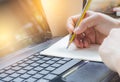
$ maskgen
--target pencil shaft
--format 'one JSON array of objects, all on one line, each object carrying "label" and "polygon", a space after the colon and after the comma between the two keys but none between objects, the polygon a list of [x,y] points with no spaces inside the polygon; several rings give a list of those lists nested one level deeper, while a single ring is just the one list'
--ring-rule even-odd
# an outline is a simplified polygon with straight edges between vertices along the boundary
[{"label": "pencil shaft", "polygon": [[[79,26],[86,13],[86,12],[89,8],[90,4],[92,0],[88,0],[84,8],[80,18],[78,20],[75,26],[75,28]],[[73,32],[70,36],[69,42],[67,47],[68,49],[71,43],[72,43],[74,39],[76,34],[74,33]]]}]

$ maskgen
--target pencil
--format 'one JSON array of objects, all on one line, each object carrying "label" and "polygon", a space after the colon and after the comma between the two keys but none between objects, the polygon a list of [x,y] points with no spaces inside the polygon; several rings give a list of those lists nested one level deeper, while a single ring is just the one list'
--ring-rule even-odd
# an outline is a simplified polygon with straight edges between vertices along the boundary
[{"label": "pencil", "polygon": [[[87,0],[87,2],[82,12],[81,16],[78,20],[75,26],[76,27],[78,27],[80,24],[85,15],[87,10],[88,10],[90,5],[92,1],[93,0]],[[72,32],[72,34],[70,36],[69,41],[67,46],[67,50],[68,49],[70,45],[73,41],[76,35],[76,34]]]}]

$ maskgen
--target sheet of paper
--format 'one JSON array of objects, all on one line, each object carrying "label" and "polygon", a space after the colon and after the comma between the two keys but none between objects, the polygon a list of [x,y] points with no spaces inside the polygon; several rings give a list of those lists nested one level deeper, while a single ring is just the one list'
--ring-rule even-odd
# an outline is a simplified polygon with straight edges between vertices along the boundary
[{"label": "sheet of paper", "polygon": [[72,44],[71,44],[69,48],[70,49],[66,49],[68,43],[69,37],[70,36],[67,36],[57,42],[47,49],[41,52],[41,54],[52,56],[63,57],[71,58],[80,59],[94,61],[102,62],[102,61],[98,53],[98,47],[100,46],[96,45],[92,45],[88,48],[81,49],[76,47],[73,42]]}]

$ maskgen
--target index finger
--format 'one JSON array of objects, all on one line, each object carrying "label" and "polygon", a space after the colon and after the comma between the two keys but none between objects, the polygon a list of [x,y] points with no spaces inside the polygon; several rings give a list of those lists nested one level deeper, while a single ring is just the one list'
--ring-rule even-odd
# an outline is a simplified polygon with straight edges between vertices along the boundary
[{"label": "index finger", "polygon": [[67,29],[69,33],[72,33],[74,31],[75,25],[80,15],[74,15],[76,16],[72,16],[68,18],[67,23]]}]

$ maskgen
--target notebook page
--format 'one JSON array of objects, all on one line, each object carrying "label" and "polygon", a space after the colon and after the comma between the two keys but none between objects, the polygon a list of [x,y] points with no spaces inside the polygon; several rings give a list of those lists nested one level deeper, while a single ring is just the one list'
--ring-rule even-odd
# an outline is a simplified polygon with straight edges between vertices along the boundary
[{"label": "notebook page", "polygon": [[48,48],[40,53],[41,54],[52,56],[63,57],[72,58],[76,59],[80,59],[94,61],[102,62],[102,61],[99,55],[98,51],[99,45],[92,45],[88,48],[81,49],[76,47],[73,42],[72,44],[71,44],[69,48],[70,49],[66,49],[68,42],[69,38],[68,34],[67,36],[63,38]]}]

